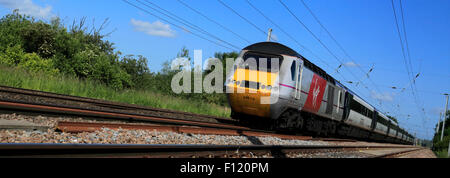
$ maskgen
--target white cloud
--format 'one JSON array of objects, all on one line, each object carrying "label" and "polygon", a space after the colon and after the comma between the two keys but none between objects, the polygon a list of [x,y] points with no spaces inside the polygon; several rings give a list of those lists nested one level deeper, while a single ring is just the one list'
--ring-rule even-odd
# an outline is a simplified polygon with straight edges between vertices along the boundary
[{"label": "white cloud", "polygon": [[394,100],[394,95],[390,93],[386,92],[381,94],[379,93],[377,93],[373,91],[371,93],[371,97],[378,100],[384,101],[388,101],[390,102]]},{"label": "white cloud", "polygon": [[347,67],[356,67],[360,66],[360,65],[353,62],[349,62],[342,64]]},{"label": "white cloud", "polygon": [[19,9],[19,13],[29,15],[34,17],[46,19],[50,18],[54,16],[51,12],[52,8],[52,6],[41,7],[33,3],[32,0],[0,0],[0,6],[2,6],[8,8],[12,10]]},{"label": "white cloud", "polygon": [[154,36],[171,37],[175,37],[175,31],[170,28],[170,25],[160,22],[159,20],[152,23],[131,19],[131,23],[134,28],[134,30],[146,33],[146,34]]}]

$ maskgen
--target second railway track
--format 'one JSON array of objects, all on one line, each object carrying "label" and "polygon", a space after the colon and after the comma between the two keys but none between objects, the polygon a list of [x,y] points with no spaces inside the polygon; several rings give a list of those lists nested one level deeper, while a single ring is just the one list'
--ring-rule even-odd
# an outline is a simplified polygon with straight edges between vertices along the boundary
[{"label": "second railway track", "polygon": [[236,122],[235,120],[229,118],[217,117],[206,115],[170,110],[136,105],[124,103],[114,102],[98,99],[75,96],[59,94],[47,92],[25,89],[9,87],[0,85],[0,101],[46,106],[57,107],[62,107],[74,109],[79,109],[103,111],[130,114],[136,114],[155,117],[195,121],[218,123],[227,123],[232,124]]},{"label": "second railway track", "polygon": [[[266,156],[275,157],[286,157],[293,154],[308,154],[312,155],[320,153],[337,152],[346,153],[353,152],[357,154],[361,152],[360,150],[368,150],[397,149],[401,151],[391,151],[392,154],[404,153],[408,151],[413,151],[419,149],[408,146],[320,146],[290,145],[286,146],[260,145],[178,145],[125,145],[83,144],[0,144],[0,157],[6,158],[9,157],[25,157],[29,158],[33,157],[44,158],[124,158],[206,158],[231,158],[254,157],[262,157]],[[359,157],[378,157],[382,158],[384,155],[380,156],[365,154],[360,154]]]}]

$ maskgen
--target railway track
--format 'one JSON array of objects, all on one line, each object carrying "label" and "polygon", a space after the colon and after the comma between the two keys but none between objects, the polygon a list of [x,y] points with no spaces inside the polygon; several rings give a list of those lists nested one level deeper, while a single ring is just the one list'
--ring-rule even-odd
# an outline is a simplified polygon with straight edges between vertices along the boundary
[{"label": "railway track", "polygon": [[[231,119],[208,116],[196,114],[144,107],[133,105],[112,102],[88,98],[71,96],[31,90],[0,86],[0,107],[1,109],[43,113],[61,114],[106,119],[119,120],[129,122],[149,123],[157,125],[115,124],[110,123],[66,122],[59,122],[57,129],[63,131],[75,133],[80,132],[100,130],[102,127],[115,128],[144,129],[149,130],[169,131],[181,133],[200,134],[214,134],[238,136],[270,136],[285,139],[313,140],[311,136],[303,136],[279,134],[269,131],[259,130],[236,125]],[[155,116],[151,114],[143,114],[140,110],[156,110],[159,112],[164,112],[175,113],[180,116],[186,114],[190,116],[195,116],[212,119],[213,118],[216,122],[210,120],[206,121],[201,118],[180,119],[172,117],[165,117]],[[104,108],[89,108],[90,104],[100,105]],[[51,100],[47,104],[48,98],[57,99],[56,101]],[[112,109],[120,107],[122,110]],[[320,140],[320,138],[315,138],[314,140]]]},{"label": "railway track", "polygon": [[80,109],[68,107],[54,106],[31,104],[27,104],[19,102],[0,101],[0,108],[14,110],[26,111],[30,111],[42,113],[51,113],[72,115],[79,116],[93,117],[102,118],[106,118],[131,122],[136,121],[162,124],[181,125],[186,125],[207,127],[216,128],[221,128],[246,130],[250,130],[250,128],[238,126],[230,124],[215,123],[198,121],[194,121],[188,120],[157,117],[149,116],[141,114],[132,114],[117,112],[104,111],[93,109]]},{"label": "railway track", "polygon": [[223,129],[203,127],[188,126],[166,125],[160,125],[138,124],[127,124],[105,123],[78,122],[68,122],[60,121],[55,129],[65,132],[74,133],[87,132],[91,132],[99,130],[103,128],[118,129],[130,129],[149,130],[153,130],[161,132],[167,131],[179,133],[192,134],[216,135],[239,136],[243,136],[262,137],[264,136],[277,137],[281,139],[312,140],[318,140],[308,136],[287,135],[281,134],[277,134],[272,132],[262,131],[245,130],[235,129]]},{"label": "railway track", "polygon": [[[118,120],[135,123],[137,122],[142,124],[118,124],[98,122],[99,123],[85,122],[59,122],[56,129],[62,131],[76,133],[90,131],[101,130],[102,127],[113,128],[143,129],[148,130],[168,131],[181,133],[198,134],[208,134],[238,136],[268,136],[277,137],[283,139],[289,139],[308,140],[313,138],[309,136],[304,136],[277,134],[273,132],[253,129],[228,123],[223,123],[223,118],[215,118],[222,122],[212,122],[194,119],[179,119],[167,117],[157,117],[150,115],[143,114],[138,111],[132,111],[132,109],[150,109],[137,106],[130,106],[126,104],[122,105],[116,103],[112,103],[113,107],[120,105],[122,107],[129,107],[126,112],[101,108],[93,108],[81,107],[80,103],[83,102],[106,105],[110,102],[80,97],[76,97],[29,90],[19,89],[8,87],[0,87],[0,93],[4,92],[0,97],[0,108],[6,110],[15,110],[19,111],[32,112],[70,115],[99,118],[102,120],[108,119],[113,120]],[[42,99],[47,102],[46,97],[57,98],[61,105],[43,103]],[[66,100],[71,101],[77,100],[79,106],[73,106],[74,103],[66,103]],[[183,112],[174,112],[180,115],[186,114]],[[173,112],[175,111],[164,110],[164,112]],[[144,124],[141,123],[149,123],[154,125]],[[203,115],[193,115],[203,117]],[[14,99],[18,101],[10,101]],[[204,116],[211,118],[211,116]]]},{"label": "railway track", "polygon": [[[257,130],[242,126],[238,126],[234,120],[225,118],[219,118],[189,113],[158,109],[81,97],[55,94],[51,93],[0,86],[0,109],[18,111],[71,115],[96,118],[103,120],[116,120],[125,121],[127,124],[93,122],[67,122],[59,121],[56,127],[57,130],[74,133],[95,131],[103,128],[120,129],[138,129],[164,131],[191,134],[206,134],[255,137],[264,136],[277,137],[283,139],[289,139],[334,142],[356,142],[356,140],[332,138],[313,138],[309,136],[286,135],[262,130]],[[251,157],[269,155],[273,157],[285,157],[290,154],[344,152],[361,150],[400,149],[400,152],[389,152],[366,157],[391,157],[417,150],[419,148],[402,145],[343,145],[309,146],[305,145],[287,146],[253,145],[237,145],[233,146],[213,145],[130,145],[126,144],[120,145],[78,144],[0,144],[0,157],[147,157],[151,158],[164,157]]]},{"label": "railway track", "polygon": [[[141,106],[132,104],[122,103],[90,98],[67,95],[53,93],[33,90],[9,87],[0,85],[0,101],[43,106],[54,107],[62,107],[71,109],[105,111],[125,114],[142,115],[154,117],[191,121],[195,121],[217,123],[221,123],[236,124],[235,120],[229,118],[217,117],[211,116],[172,110],[148,107]],[[8,109],[16,109],[21,110],[21,108],[15,107],[10,107],[6,105],[1,105],[0,108],[4,106]]]},{"label": "railway track", "polygon": [[[371,149],[375,150],[386,149],[400,149],[402,153],[406,153],[405,149],[413,151],[419,149],[408,146],[318,146],[292,145],[286,146],[252,145],[162,145],[128,145],[124,144],[116,145],[94,144],[0,144],[0,158],[18,158],[22,157],[31,158],[118,158],[234,158],[271,156],[272,157],[285,157],[291,154],[313,154],[333,152],[358,152],[358,150],[367,150]],[[369,158],[377,157],[381,158],[385,156],[369,156]],[[394,152],[390,155],[399,154],[398,152]]]},{"label": "railway track", "polygon": [[398,151],[394,152],[390,152],[378,155],[373,156],[370,158],[395,158],[399,157],[403,155],[409,154],[409,153],[417,151],[424,150],[425,148],[416,147],[414,148],[403,150]]},{"label": "railway track", "polygon": [[100,119],[119,120],[127,122],[133,122],[150,123],[172,125],[184,125],[205,127],[212,128],[217,128],[241,130],[252,130],[246,127],[236,126],[234,120],[230,119],[197,114],[147,107],[101,100],[82,97],[78,97],[31,90],[0,86],[0,109],[11,111],[19,111],[69,115],[87,117],[91,117]]}]

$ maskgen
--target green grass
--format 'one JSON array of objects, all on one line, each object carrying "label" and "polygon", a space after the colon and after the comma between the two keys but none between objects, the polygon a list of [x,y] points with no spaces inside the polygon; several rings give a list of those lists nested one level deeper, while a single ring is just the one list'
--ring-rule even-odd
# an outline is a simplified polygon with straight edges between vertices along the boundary
[{"label": "green grass", "polygon": [[198,101],[194,101],[161,94],[156,92],[141,90],[123,90],[117,91],[98,82],[87,80],[81,80],[77,78],[69,76],[50,76],[43,73],[29,73],[23,69],[4,66],[5,65],[0,65],[0,85],[28,89],[71,95],[85,97],[102,99],[106,100],[152,107],[168,109],[187,112],[223,117],[229,117],[230,113],[230,109],[227,107]]},{"label": "green grass", "polygon": [[439,158],[449,158],[448,155],[448,150],[442,150],[440,151],[434,151],[435,155]]}]

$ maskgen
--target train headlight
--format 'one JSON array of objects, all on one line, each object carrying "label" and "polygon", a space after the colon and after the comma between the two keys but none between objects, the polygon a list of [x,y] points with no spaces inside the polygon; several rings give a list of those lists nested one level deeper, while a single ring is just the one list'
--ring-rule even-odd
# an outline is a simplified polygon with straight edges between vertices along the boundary
[{"label": "train headlight", "polygon": [[272,88],[272,86],[268,85],[267,88],[267,90],[271,90]]},{"label": "train headlight", "polygon": [[236,84],[237,85],[239,86],[240,85],[240,81],[237,81]]},{"label": "train headlight", "polygon": [[261,85],[261,89],[265,89],[266,86],[265,85]]}]

